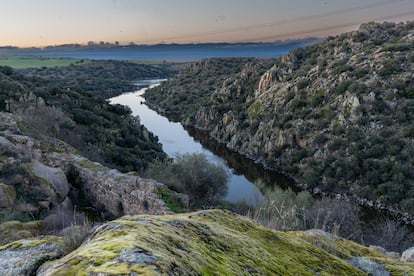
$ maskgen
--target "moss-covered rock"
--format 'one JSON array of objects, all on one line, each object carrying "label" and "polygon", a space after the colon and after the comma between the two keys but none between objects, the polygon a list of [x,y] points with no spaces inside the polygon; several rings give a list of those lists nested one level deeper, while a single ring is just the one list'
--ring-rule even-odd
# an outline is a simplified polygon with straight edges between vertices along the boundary
[{"label": "moss-covered rock", "polygon": [[44,236],[36,238],[19,240],[0,247],[0,275],[10,276],[13,275],[35,275],[36,271],[40,265],[46,261],[55,259],[61,255],[61,249],[62,239],[54,236]]},{"label": "moss-covered rock", "polygon": [[25,238],[35,237],[42,234],[44,230],[45,224],[43,221],[33,221],[25,223],[18,221],[8,221],[0,224],[0,245],[1,245]]},{"label": "moss-covered rock", "polygon": [[[319,230],[309,230],[302,232],[290,232],[287,234],[294,236],[299,237],[333,255],[347,261],[353,265],[358,267],[364,271],[370,273],[373,275],[414,275],[414,265],[406,262],[403,262],[387,256],[387,252],[382,253],[376,249],[363,246],[359,244]],[[385,272],[385,274],[374,274],[379,273],[381,271]],[[387,274],[387,272],[392,274]]]},{"label": "moss-covered rock", "polygon": [[[210,210],[192,213],[160,216],[143,215],[139,216],[126,216],[114,221],[104,224],[95,230],[90,239],[75,251],[58,260],[46,263],[38,270],[38,275],[94,275],[98,273],[105,275],[133,275],[134,273],[150,275],[246,275],[250,274],[267,275],[365,275],[368,273],[351,264],[351,260],[363,256],[368,264],[375,263],[385,271],[390,270],[397,275],[410,274],[414,269],[414,265],[389,259],[375,251],[348,241],[324,236],[315,236],[308,232],[286,233],[268,229],[258,225],[249,219],[226,211]],[[334,248],[330,250],[316,243],[330,243]]]}]

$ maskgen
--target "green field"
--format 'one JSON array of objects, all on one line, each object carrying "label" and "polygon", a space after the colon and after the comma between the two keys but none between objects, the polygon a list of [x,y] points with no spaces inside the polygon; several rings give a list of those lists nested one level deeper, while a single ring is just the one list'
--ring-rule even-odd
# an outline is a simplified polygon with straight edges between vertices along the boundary
[{"label": "green field", "polygon": [[89,62],[88,60],[75,59],[65,58],[44,58],[40,57],[18,56],[0,56],[0,66],[9,66],[16,69],[34,68],[49,67],[64,66],[85,64]]}]

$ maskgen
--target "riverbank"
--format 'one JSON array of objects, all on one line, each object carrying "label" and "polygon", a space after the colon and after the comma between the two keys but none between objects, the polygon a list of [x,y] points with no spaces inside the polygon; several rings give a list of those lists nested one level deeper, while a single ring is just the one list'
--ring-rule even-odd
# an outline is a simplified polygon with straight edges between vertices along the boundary
[{"label": "riverbank", "polygon": [[191,136],[198,140],[205,147],[226,159],[230,163],[233,168],[240,172],[244,172],[251,181],[261,179],[268,184],[272,183],[285,189],[290,188],[296,192],[305,190],[308,191],[317,198],[329,198],[341,201],[352,202],[364,208],[367,208],[367,212],[377,211],[385,216],[412,226],[414,232],[414,217],[406,212],[402,212],[399,208],[390,206],[351,194],[327,192],[322,191],[319,189],[308,189],[306,184],[302,183],[292,175],[283,172],[269,166],[263,161],[258,161],[239,152],[228,149],[223,141],[219,141],[209,135],[209,131],[204,129],[198,128],[193,125],[185,125],[185,128]]}]

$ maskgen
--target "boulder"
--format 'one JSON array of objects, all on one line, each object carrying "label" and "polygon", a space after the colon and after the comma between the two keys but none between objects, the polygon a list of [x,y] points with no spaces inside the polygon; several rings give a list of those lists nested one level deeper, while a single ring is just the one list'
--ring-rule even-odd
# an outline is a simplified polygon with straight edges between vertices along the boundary
[{"label": "boulder", "polygon": [[387,253],[386,249],[380,246],[370,245],[369,244],[369,248],[370,248],[379,252],[385,255]]},{"label": "boulder", "polygon": [[1,136],[0,137],[0,148],[7,148],[14,147],[14,145],[7,139]]},{"label": "boulder", "polygon": [[400,258],[400,253],[391,251],[392,252],[386,252],[386,254],[385,255],[389,258],[397,260],[401,259]]},{"label": "boulder", "polygon": [[349,263],[354,266],[358,268],[359,268],[365,272],[369,273],[369,275],[380,276],[389,276],[391,275],[390,271],[385,270],[385,266],[384,264],[380,264],[363,257],[358,257],[350,260]]},{"label": "boulder", "polygon": [[62,199],[63,199],[67,196],[70,189],[70,185],[68,183],[66,176],[61,168],[55,168],[47,166],[37,161],[34,161],[32,167],[33,173],[38,177],[42,178],[52,185],[57,195]]},{"label": "boulder", "polygon": [[8,221],[0,224],[0,245],[8,243],[24,238],[34,237],[42,234],[46,224],[42,221],[34,221],[23,223],[19,221]]},{"label": "boulder", "polygon": [[11,207],[14,203],[16,199],[16,193],[14,187],[1,183],[0,184],[0,208],[7,208]]},{"label": "boulder", "polygon": [[61,255],[62,239],[57,237],[49,236],[45,236],[32,239],[25,239],[14,242],[1,247],[0,248],[0,275],[8,276],[21,275],[35,275],[38,267],[46,261],[55,259]]},{"label": "boulder", "polygon": [[412,248],[409,248],[402,253],[401,260],[402,261],[410,262],[414,262],[414,247],[410,247]]}]

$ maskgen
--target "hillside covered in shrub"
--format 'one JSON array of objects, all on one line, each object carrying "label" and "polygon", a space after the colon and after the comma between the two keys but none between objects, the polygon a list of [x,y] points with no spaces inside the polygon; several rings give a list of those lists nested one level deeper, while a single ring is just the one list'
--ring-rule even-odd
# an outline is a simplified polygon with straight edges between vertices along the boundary
[{"label": "hillside covered in shrub", "polygon": [[8,67],[0,67],[0,111],[5,111],[17,114],[22,116],[24,127],[28,135],[36,137],[44,135],[60,139],[66,142],[81,152],[84,156],[108,166],[125,172],[133,170],[141,171],[152,161],[166,157],[156,137],[140,124],[138,119],[131,116],[131,110],[121,105],[110,105],[104,98],[95,96],[80,89],[70,89],[64,88],[55,82],[35,77],[26,77]]},{"label": "hillside covered in shrub", "polygon": [[133,82],[138,80],[151,79],[160,79],[169,78],[176,74],[181,69],[185,66],[185,63],[180,64],[172,63],[148,64],[141,64],[132,62],[115,60],[82,60],[77,63],[72,64],[68,66],[53,67],[27,68],[18,71],[28,77],[38,77],[52,81],[65,89],[72,89],[84,91],[96,96],[100,96],[106,98],[116,96],[124,92],[134,91],[136,87]]},{"label": "hillside covered in shrub", "polygon": [[209,135],[229,148],[262,163],[266,166],[279,170],[294,177],[302,187],[315,191],[348,193],[369,199],[388,206],[397,205],[404,210],[414,213],[414,103],[414,22],[399,23],[370,23],[361,25],[359,30],[328,38],[319,44],[295,50],[267,65],[268,61],[248,60],[241,64],[227,68],[222,65],[233,61],[219,60],[205,60],[193,65],[179,75],[146,93],[147,102],[168,116],[178,119],[186,125],[208,130]]}]

